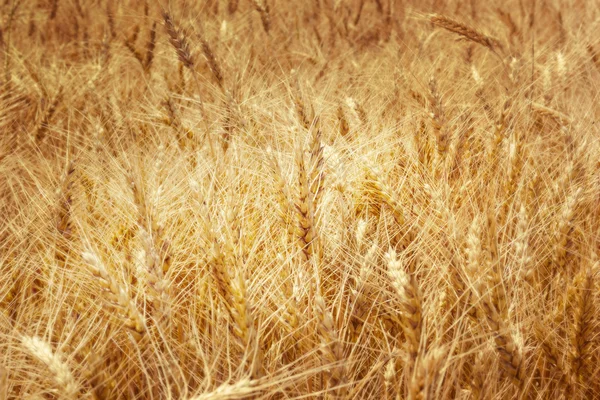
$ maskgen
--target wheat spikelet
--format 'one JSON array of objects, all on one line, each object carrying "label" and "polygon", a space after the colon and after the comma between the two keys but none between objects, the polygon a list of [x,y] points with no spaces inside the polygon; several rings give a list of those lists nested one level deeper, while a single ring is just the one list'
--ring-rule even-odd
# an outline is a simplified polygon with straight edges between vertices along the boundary
[{"label": "wheat spikelet", "polygon": [[156,31],[157,23],[153,22],[151,29],[150,28],[149,38],[146,44],[146,52],[145,56],[143,60],[143,67],[146,72],[150,71],[154,58],[156,42]]},{"label": "wheat spikelet", "polygon": [[563,385],[565,390],[569,391],[572,381],[572,376],[563,361],[562,356],[555,344],[555,336],[551,331],[548,335],[548,331],[543,324],[538,321],[534,326],[535,335],[541,346],[547,361],[556,375],[561,385]]},{"label": "wheat spikelet", "polygon": [[312,196],[313,208],[315,212],[315,218],[318,218],[318,207],[322,200],[325,184],[324,159],[322,142],[321,140],[322,134],[318,121],[313,131],[310,147],[310,152],[309,167],[310,173],[309,177],[310,183],[310,192]]},{"label": "wheat spikelet", "polygon": [[[325,365],[328,366],[328,381],[329,389],[345,384],[347,379],[346,374],[344,350],[337,331],[334,325],[334,321],[330,312],[326,307],[324,299],[320,293],[320,289],[318,289],[314,299],[319,321],[318,330],[321,340],[321,349],[323,356]],[[336,395],[343,395],[345,388],[336,388]]]},{"label": "wheat spikelet", "polygon": [[443,157],[446,155],[448,148],[449,135],[445,126],[445,118],[444,111],[440,95],[437,88],[437,81],[432,77],[429,82],[430,100],[430,110],[431,108],[430,116],[434,130],[437,144],[438,156]]},{"label": "wheat spikelet", "polygon": [[52,374],[57,385],[61,390],[65,398],[76,398],[81,386],[75,379],[68,365],[63,361],[59,355],[54,352],[49,344],[37,337],[23,336],[21,339],[21,343],[26,350],[35,358],[40,362],[44,364]]},{"label": "wheat spikelet", "polygon": [[442,347],[437,347],[430,350],[423,356],[420,356],[415,367],[415,370],[411,379],[409,390],[408,399],[417,400],[435,398],[434,393],[436,382],[439,378],[440,372],[439,368],[446,351]]},{"label": "wheat spikelet", "polygon": [[256,382],[248,379],[244,379],[232,384],[224,384],[212,391],[196,395],[189,398],[188,400],[229,400],[252,397],[259,391],[255,388]]},{"label": "wheat spikelet", "polygon": [[140,29],[139,25],[134,26],[134,31],[131,36],[127,38],[124,42],[125,46],[129,49],[133,56],[139,61],[142,66],[144,66],[144,56],[136,49],[135,45]]},{"label": "wheat spikelet", "polygon": [[315,254],[319,260],[321,256],[320,241],[317,235],[315,216],[315,205],[313,201],[314,195],[311,191],[310,184],[308,178],[308,171],[305,164],[303,151],[297,151],[296,156],[296,163],[298,167],[298,192],[297,199],[295,204],[297,213],[298,223],[296,230],[296,234],[303,256],[304,260],[308,260]]},{"label": "wheat spikelet", "polygon": [[265,0],[251,0],[255,8],[259,13],[264,31],[268,34],[270,33],[271,25],[271,20],[270,9],[268,5],[269,4],[265,4]]},{"label": "wheat spikelet", "polygon": [[496,224],[496,219],[491,210],[487,214],[487,249],[486,253],[487,257],[487,262],[489,266],[489,273],[488,284],[491,290],[491,299],[495,308],[500,315],[501,318],[506,319],[508,312],[508,308],[505,289],[503,280],[497,245],[498,241],[498,236]]},{"label": "wheat spikelet", "polygon": [[[216,286],[230,318],[230,328],[244,357],[244,361],[251,376],[258,378],[261,374],[261,360],[262,354],[257,344],[257,337],[252,308],[248,300],[245,279],[233,252],[234,248],[230,242],[223,246],[214,235],[210,227],[204,227],[205,233],[209,242],[210,263]],[[230,264],[234,263],[234,270],[229,269]]]},{"label": "wheat spikelet", "polygon": [[239,3],[239,0],[229,0],[228,3],[228,12],[231,14],[233,14],[237,11]]},{"label": "wheat spikelet", "polygon": [[63,91],[62,86],[58,93],[48,108],[46,109],[41,121],[34,136],[35,142],[39,143],[43,141],[49,128],[49,125],[58,107],[62,100],[63,96]]},{"label": "wheat spikelet", "polygon": [[552,120],[561,125],[568,125],[572,123],[572,121],[570,117],[558,111],[548,107],[542,105],[537,103],[533,103],[532,105],[535,113],[539,116],[543,118],[548,118]]},{"label": "wheat spikelet", "polygon": [[344,112],[343,107],[339,104],[337,111],[337,116],[339,123],[339,132],[341,136],[345,136],[349,134],[350,128]]},{"label": "wheat spikelet", "polygon": [[56,227],[58,231],[65,239],[69,239],[72,234],[72,228],[71,213],[73,198],[73,192],[75,168],[75,164],[72,160],[68,165],[60,186],[58,189],[58,193],[59,203],[57,213],[57,220]]},{"label": "wheat spikelet", "polygon": [[[295,232],[293,219],[291,215],[292,203],[291,197],[288,186],[283,178],[280,166],[274,154],[269,159],[269,166],[275,181],[275,191],[278,204],[278,213],[284,228],[286,227],[289,237],[293,237]],[[272,152],[269,148],[268,152]]]},{"label": "wheat spikelet", "polygon": [[96,277],[104,295],[110,306],[120,311],[120,317],[124,325],[136,334],[135,337],[139,339],[146,331],[146,325],[144,319],[136,307],[135,304],[123,287],[110,275],[105,266],[96,254],[91,251],[87,251],[82,254],[83,258],[94,277]]},{"label": "wheat spikelet", "polygon": [[593,339],[596,321],[596,310],[594,294],[595,287],[594,276],[596,268],[591,267],[584,270],[574,280],[574,286],[578,293],[574,304],[573,325],[570,338],[572,349],[570,356],[571,371],[574,376],[579,382],[584,383],[590,367],[590,360],[592,355]]},{"label": "wheat spikelet", "polygon": [[373,243],[363,256],[360,262],[359,274],[354,279],[354,286],[352,289],[352,297],[353,301],[352,310],[352,316],[353,320],[349,334],[352,340],[356,342],[366,321],[372,305],[369,299],[375,290],[370,283],[371,277],[373,273],[372,266],[376,257],[376,253],[378,249],[378,243]]},{"label": "wheat spikelet", "polygon": [[429,21],[435,25],[454,33],[455,33],[466,39],[479,44],[493,51],[502,50],[502,46],[498,40],[484,34],[464,24],[443,15],[435,14],[429,15]]},{"label": "wheat spikelet", "polygon": [[482,375],[486,372],[485,367],[485,355],[481,351],[475,355],[475,361],[471,371],[471,376],[469,380],[469,385],[473,394],[476,399],[480,399],[483,398],[485,391],[485,383]]},{"label": "wheat spikelet", "polygon": [[209,44],[204,38],[205,37],[200,37],[202,51],[206,59],[210,69],[218,84],[222,89],[224,80],[220,65],[217,60],[215,55],[212,50]]},{"label": "wheat spikelet", "polygon": [[194,61],[188,41],[182,31],[176,27],[171,16],[168,12],[164,11],[162,16],[163,18],[165,29],[169,37],[169,41],[175,50],[179,59],[186,68],[192,70],[194,66]]},{"label": "wheat spikelet", "polygon": [[368,180],[367,187],[372,190],[372,194],[381,202],[387,205],[391,209],[396,222],[400,225],[404,224],[405,220],[403,209],[400,201],[398,197],[394,192],[387,184],[382,176],[374,170],[369,170],[368,175],[370,179]]},{"label": "wheat spikelet", "polygon": [[397,259],[395,251],[390,250],[386,255],[388,270],[388,274],[391,283],[399,299],[401,307],[400,310],[403,322],[404,322],[403,329],[409,345],[409,353],[411,357],[411,362],[415,362],[420,348],[422,324],[422,297],[414,277],[410,276],[403,270],[401,261]]},{"label": "wheat spikelet", "polygon": [[483,313],[493,336],[501,367],[514,385],[520,389],[524,386],[525,372],[523,362],[522,350],[513,337],[508,331],[507,325],[498,312],[489,294],[484,294],[480,301]]},{"label": "wheat spikelet", "polygon": [[514,244],[515,254],[521,269],[520,272],[520,276],[527,281],[530,285],[534,285],[534,277],[533,275],[535,271],[531,262],[532,260],[530,254],[527,226],[528,220],[527,210],[522,203],[519,210],[516,231],[516,239]]},{"label": "wheat spikelet", "polygon": [[552,235],[552,251],[551,256],[547,263],[545,274],[549,274],[551,279],[557,272],[562,272],[567,262],[567,253],[569,241],[569,236],[573,228],[572,226],[572,222],[576,208],[581,197],[582,188],[577,188],[566,200],[560,214],[560,219],[556,222],[555,229]]},{"label": "wheat spikelet", "polygon": [[385,396],[386,400],[395,398],[396,386],[395,378],[396,373],[395,366],[396,360],[391,359],[387,362],[384,374]]}]

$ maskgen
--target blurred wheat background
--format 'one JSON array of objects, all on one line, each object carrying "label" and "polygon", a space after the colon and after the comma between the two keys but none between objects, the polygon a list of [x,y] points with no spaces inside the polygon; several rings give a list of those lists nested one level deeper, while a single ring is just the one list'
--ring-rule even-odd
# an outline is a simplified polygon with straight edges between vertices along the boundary
[{"label": "blurred wheat background", "polygon": [[1,0],[0,17],[0,399],[600,399],[600,123],[600,3],[581,0],[444,1],[440,0],[171,0]]}]

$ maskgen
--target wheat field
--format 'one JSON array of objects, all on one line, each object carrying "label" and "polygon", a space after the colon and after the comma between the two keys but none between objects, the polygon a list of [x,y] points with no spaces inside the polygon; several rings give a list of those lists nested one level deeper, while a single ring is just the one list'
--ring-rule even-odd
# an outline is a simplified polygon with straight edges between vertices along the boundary
[{"label": "wheat field", "polygon": [[600,399],[600,102],[600,2],[579,0],[446,1],[442,0],[168,0],[1,0],[0,17],[0,399]]}]

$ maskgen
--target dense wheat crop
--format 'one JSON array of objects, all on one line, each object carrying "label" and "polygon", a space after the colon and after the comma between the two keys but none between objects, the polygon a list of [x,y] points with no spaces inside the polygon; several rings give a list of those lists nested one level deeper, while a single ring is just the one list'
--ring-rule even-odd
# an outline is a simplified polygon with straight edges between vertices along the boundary
[{"label": "dense wheat crop", "polygon": [[522,399],[600,399],[600,41],[600,3],[581,0],[436,1],[398,0],[171,0],[1,0],[0,9],[0,399]]}]

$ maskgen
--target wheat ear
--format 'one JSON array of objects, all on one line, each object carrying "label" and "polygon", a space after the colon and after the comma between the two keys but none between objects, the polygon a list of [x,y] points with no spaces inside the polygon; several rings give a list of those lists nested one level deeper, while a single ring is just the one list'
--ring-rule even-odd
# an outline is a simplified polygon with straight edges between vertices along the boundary
[{"label": "wheat ear", "polygon": [[54,352],[48,343],[37,337],[23,336],[20,341],[24,347],[32,356],[45,365],[52,374],[57,385],[63,392],[66,398],[75,398],[80,389],[80,385],[75,379],[69,367],[61,358],[58,354]]},{"label": "wheat ear", "polygon": [[409,353],[411,357],[411,362],[415,362],[418,354],[421,340],[422,318],[422,297],[419,289],[413,276],[408,275],[402,267],[402,263],[398,259],[394,250],[390,250],[386,255],[389,279],[400,301],[400,311],[403,323],[403,328],[409,347]]},{"label": "wheat ear", "polygon": [[146,331],[146,325],[144,319],[136,307],[133,301],[123,287],[111,276],[103,263],[96,254],[90,251],[86,251],[82,255],[83,260],[87,263],[89,269],[98,280],[104,295],[111,306],[121,311],[121,318],[125,326],[137,334],[135,339],[139,339]]},{"label": "wheat ear", "polygon": [[482,33],[462,23],[443,15],[437,14],[431,14],[429,17],[430,22],[437,26],[459,35],[466,39],[479,44],[494,52],[502,50],[502,46],[498,40]]},{"label": "wheat ear", "polygon": [[171,16],[168,12],[164,11],[162,17],[163,15],[164,24],[171,44],[176,51],[178,57],[185,67],[192,70],[194,66],[193,56],[188,42],[184,34],[175,24]]},{"label": "wheat ear", "polygon": [[574,286],[577,292],[574,307],[572,331],[570,337],[572,349],[570,356],[571,371],[575,379],[583,383],[589,376],[589,371],[591,367],[591,362],[593,351],[593,346],[595,331],[595,325],[597,318],[597,312],[594,295],[596,290],[595,285],[594,268],[587,268],[574,279]]}]

